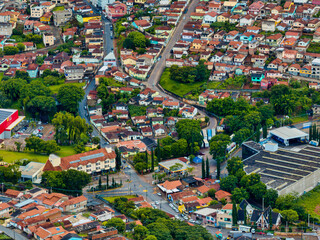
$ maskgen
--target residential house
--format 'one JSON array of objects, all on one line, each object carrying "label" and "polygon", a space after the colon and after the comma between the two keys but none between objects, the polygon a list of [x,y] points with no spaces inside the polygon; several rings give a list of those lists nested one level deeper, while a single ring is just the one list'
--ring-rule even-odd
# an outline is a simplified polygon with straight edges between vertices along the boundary
[{"label": "residential house", "polygon": [[86,208],[87,202],[87,198],[84,196],[78,196],[80,197],[76,197],[63,202],[60,206],[59,204],[59,209],[60,209],[64,212],[77,212],[84,211]]},{"label": "residential house", "polygon": [[161,136],[165,134],[165,126],[161,124],[156,124],[152,126],[154,133],[155,136],[157,137]]},{"label": "residential house", "polygon": [[29,66],[28,64],[27,71],[28,75],[32,78],[36,78],[38,76],[38,72],[39,68],[38,64],[30,64]]},{"label": "residential house", "polygon": [[10,37],[12,34],[13,28],[11,23],[0,22],[0,34],[1,36]]},{"label": "residential house", "polygon": [[53,21],[55,26],[61,26],[66,24],[72,17],[72,10],[70,9],[63,9],[65,10],[54,11],[53,14]]},{"label": "residential house", "polygon": [[[265,229],[269,229],[270,227],[270,217],[272,220],[272,229],[278,229],[281,224],[281,214],[273,211],[272,210],[270,206],[261,211],[262,210],[254,210],[250,219],[251,224],[253,224],[257,226],[259,228]],[[269,214],[271,213],[272,215]]]},{"label": "residential house", "polygon": [[68,66],[64,68],[64,70],[65,76],[67,81],[82,81],[82,80],[84,76],[84,70],[85,70],[82,66],[76,65],[78,66]]},{"label": "residential house", "polygon": [[229,193],[225,191],[221,190],[220,190],[215,193],[215,197],[218,201],[222,201],[220,200],[224,199],[228,202],[231,202],[231,196],[233,196]]},{"label": "residential house", "polygon": [[54,45],[54,42],[55,38],[53,34],[49,33],[45,33],[44,35],[43,33],[43,42],[46,47]]},{"label": "residential house", "polygon": [[226,204],[222,209],[217,212],[216,217],[216,221],[218,226],[223,228],[227,228],[231,229],[232,227],[232,209],[233,205],[231,204]]}]

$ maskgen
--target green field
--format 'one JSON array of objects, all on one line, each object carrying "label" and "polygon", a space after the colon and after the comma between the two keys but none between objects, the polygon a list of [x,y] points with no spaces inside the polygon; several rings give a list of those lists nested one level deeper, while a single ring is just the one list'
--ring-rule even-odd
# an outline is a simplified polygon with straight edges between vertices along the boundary
[{"label": "green field", "polygon": [[217,89],[218,87],[221,83],[220,81],[208,81],[207,85],[207,89]]},{"label": "green field", "polygon": [[160,80],[160,84],[164,89],[173,93],[181,97],[182,97],[191,91],[197,89],[204,84],[204,82],[190,83],[181,83],[174,81],[171,80],[169,74],[170,76],[169,68],[166,68],[163,73]]},{"label": "green field", "polygon": [[53,94],[57,94],[59,89],[66,84],[71,84],[81,87],[85,86],[85,83],[83,82],[81,83],[67,83],[56,85],[49,86],[49,88],[52,92]]},{"label": "green field", "polygon": [[135,195],[125,195],[123,196],[106,197],[102,198],[112,204],[114,203],[115,199],[119,198],[119,197],[123,198],[127,198],[127,199],[131,198],[135,198],[137,196]]},{"label": "green field", "polygon": [[293,121],[293,124],[303,122],[308,121],[308,116],[306,115],[302,116],[293,117],[289,118]]},{"label": "green field", "polygon": [[[32,151],[20,152],[8,151],[4,150],[0,150],[0,156],[4,157],[3,158],[3,161],[10,163],[17,161],[17,160],[26,159],[32,160],[38,162],[46,162],[48,159],[48,155],[42,154],[33,153]],[[75,154],[73,147],[74,146],[61,146],[61,150],[56,153],[58,156],[63,157],[69,156]]]},{"label": "green field", "polygon": [[60,11],[65,9],[64,6],[57,6],[51,11]]},{"label": "green field", "polygon": [[314,218],[318,219],[319,222],[320,220],[320,187],[318,186],[313,190],[303,195],[299,198],[298,203],[310,214],[312,218]]}]

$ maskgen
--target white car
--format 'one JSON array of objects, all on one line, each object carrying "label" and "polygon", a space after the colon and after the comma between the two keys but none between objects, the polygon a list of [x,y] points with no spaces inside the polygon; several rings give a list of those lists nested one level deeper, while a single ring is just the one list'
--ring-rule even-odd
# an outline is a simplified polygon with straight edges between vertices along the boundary
[{"label": "white car", "polygon": [[158,205],[160,204],[159,201],[156,201],[155,204]]},{"label": "white car", "polygon": [[157,194],[158,196],[162,196],[162,195],[159,191]]}]

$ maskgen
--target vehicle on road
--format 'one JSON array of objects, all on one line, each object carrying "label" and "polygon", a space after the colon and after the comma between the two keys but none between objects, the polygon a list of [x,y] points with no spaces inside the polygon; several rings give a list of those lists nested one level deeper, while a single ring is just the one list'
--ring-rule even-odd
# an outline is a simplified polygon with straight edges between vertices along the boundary
[{"label": "vehicle on road", "polygon": [[155,204],[158,205],[161,203],[158,201],[156,201]]},{"label": "vehicle on road", "polygon": [[158,196],[162,196],[162,195],[159,191],[157,194]]}]

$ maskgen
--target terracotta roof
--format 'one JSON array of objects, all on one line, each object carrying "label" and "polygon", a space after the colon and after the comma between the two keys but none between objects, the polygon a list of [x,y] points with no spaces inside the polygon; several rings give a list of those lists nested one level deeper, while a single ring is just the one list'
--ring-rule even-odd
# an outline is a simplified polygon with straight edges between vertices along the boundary
[{"label": "terracotta roof", "polygon": [[233,204],[227,204],[221,209],[228,210],[232,210],[233,206]]},{"label": "terracotta roof", "polygon": [[220,190],[215,193],[215,197],[219,200],[223,199],[224,198],[232,196],[231,195],[231,194],[225,191],[221,190]]},{"label": "terracotta roof", "polygon": [[211,189],[210,188],[204,185],[202,186],[197,188],[197,191],[201,192],[202,194],[207,192]]},{"label": "terracotta roof", "polygon": [[173,181],[169,181],[167,180],[163,183],[159,185],[163,186],[165,189],[170,190],[175,189],[183,184],[181,182],[180,180]]},{"label": "terracotta roof", "polygon": [[22,192],[15,190],[11,189],[7,189],[7,192],[6,190],[5,195],[11,196],[14,197],[18,197],[18,195]]}]

